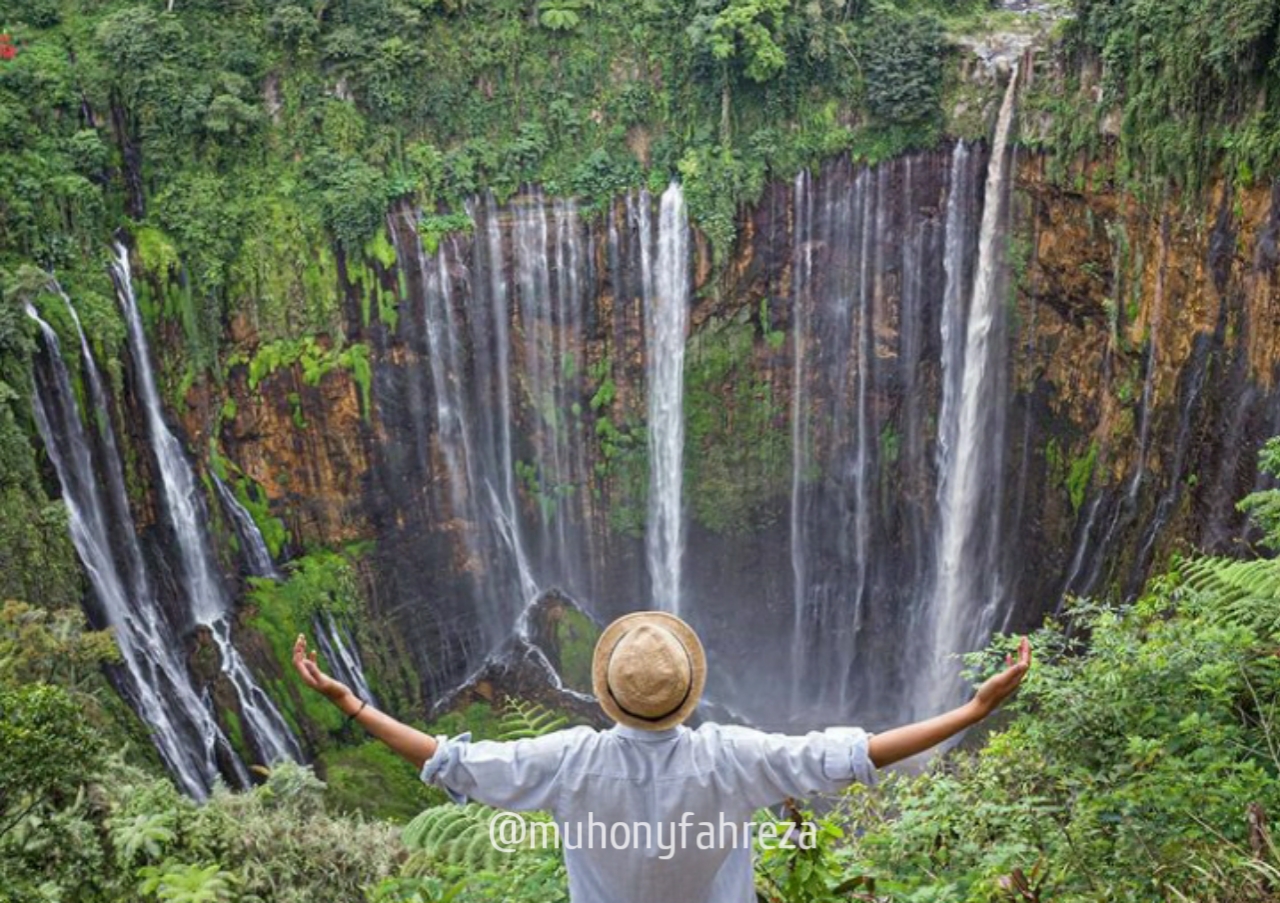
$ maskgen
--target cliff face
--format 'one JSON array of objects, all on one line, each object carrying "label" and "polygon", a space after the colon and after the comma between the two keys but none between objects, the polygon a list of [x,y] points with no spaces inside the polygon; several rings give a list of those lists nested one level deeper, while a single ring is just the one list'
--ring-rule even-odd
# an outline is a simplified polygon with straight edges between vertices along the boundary
[{"label": "cliff face", "polygon": [[[368,564],[377,616],[410,651],[429,697],[456,682],[503,640],[535,592],[559,587],[599,617],[653,604],[643,536],[651,486],[646,324],[661,233],[654,200],[634,195],[595,218],[535,193],[501,206],[477,203],[474,232],[446,237],[436,251],[405,209],[389,218],[397,259],[378,273],[379,290],[395,297],[396,320],[349,316],[347,341],[371,348],[372,382],[369,411],[351,370],[333,369],[312,385],[297,364],[277,369],[251,390],[246,366],[233,367],[223,390],[198,385],[189,398],[186,431],[202,443],[231,398],[215,437],[223,455],[256,481],[299,543],[375,542]],[[936,578],[947,382],[958,373],[946,318],[966,316],[981,218],[986,151],[965,145],[865,169],[834,161],[820,173],[769,186],[757,207],[741,212],[738,242],[725,266],[713,268],[705,242],[695,240],[684,378],[683,508],[687,524],[681,611],[705,631],[720,669],[716,694],[763,722],[798,697],[780,685],[798,683],[818,719],[844,708],[884,721],[906,712],[914,662],[899,649],[922,625]],[[1135,592],[1154,561],[1182,544],[1221,548],[1242,526],[1233,502],[1254,486],[1256,447],[1280,426],[1273,376],[1280,331],[1273,303],[1280,209],[1272,189],[1217,187],[1209,210],[1149,209],[1104,187],[1072,192],[1045,177],[1045,160],[1019,154],[1008,191],[1006,302],[993,327],[1000,362],[989,400],[1000,433],[989,447],[988,535],[965,553],[988,570],[999,626],[1026,627],[1057,606],[1064,592]],[[235,338],[251,354],[254,337],[241,328]],[[366,288],[347,285],[353,311]]]},{"label": "cliff face", "polygon": [[236,415],[223,423],[220,439],[225,448],[238,450],[232,457],[243,473],[261,487],[299,545],[319,544],[337,546],[372,536],[369,509],[361,497],[370,466],[369,450],[376,437],[369,435],[371,427],[362,417],[358,387],[347,371],[332,371],[314,385],[306,384],[297,365],[274,375],[257,390],[250,389],[243,369],[233,374],[226,389],[237,402]]},{"label": "cliff face", "polygon": [[1034,325],[1016,365],[1018,384],[1033,387],[1038,403],[1032,432],[1077,456],[1096,446],[1096,467],[1074,515],[1060,491],[1042,500],[1047,537],[1071,535],[1072,558],[1056,558],[1065,588],[1082,594],[1115,585],[1128,594],[1136,592],[1154,560],[1177,546],[1224,550],[1245,526],[1233,504],[1255,486],[1257,447],[1280,427],[1274,387],[1277,335],[1275,331],[1277,195],[1272,185],[1239,189],[1220,183],[1211,190],[1206,209],[1186,210],[1174,198],[1153,209],[1106,188],[1067,192],[1044,178],[1044,160],[1030,159],[1021,167],[1020,188],[1025,197],[1023,234],[1030,252],[1018,297],[1019,309]]}]

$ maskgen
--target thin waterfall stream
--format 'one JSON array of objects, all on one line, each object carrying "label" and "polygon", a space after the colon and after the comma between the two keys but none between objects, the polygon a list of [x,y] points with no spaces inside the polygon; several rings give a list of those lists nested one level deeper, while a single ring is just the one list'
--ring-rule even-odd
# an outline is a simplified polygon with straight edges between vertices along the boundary
[{"label": "thin waterfall stream", "polygon": [[[98,408],[102,442],[94,443],[85,428],[55,331],[29,305],[26,314],[38,324],[45,346],[47,367],[38,367],[33,403],[37,426],[62,487],[73,543],[89,578],[100,624],[112,628],[121,654],[123,693],[150,729],[151,738],[167,768],[185,792],[202,800],[217,781],[219,752],[244,785],[249,777],[192,682],[178,643],[151,588],[124,488],[123,470],[100,376],[77,316],[66,299],[81,341],[81,360],[87,378],[90,401]],[[96,466],[91,455],[95,447],[101,449],[102,459]]]},{"label": "thin waterfall stream", "polygon": [[641,242],[656,242],[656,255],[643,251],[647,361],[650,469],[649,517],[646,529],[649,572],[653,588],[652,607],[681,614],[682,562],[684,551],[683,491],[684,418],[683,380],[690,280],[688,223],[681,187],[673,182],[661,196],[658,227],[655,235],[649,220],[650,202],[645,192],[640,199]]},{"label": "thin waterfall stream", "polygon": [[127,249],[118,244],[112,267],[121,306],[124,310],[130,347],[137,376],[140,399],[144,407],[159,475],[165,511],[173,531],[179,557],[185,599],[192,621],[207,628],[219,651],[222,669],[236,690],[246,727],[266,764],[282,759],[302,759],[300,747],[273,702],[258,685],[231,639],[231,606],[209,548],[202,503],[193,472],[178,441],[165,422],[133,287]]},{"label": "thin waterfall stream", "polygon": [[957,694],[955,653],[970,651],[985,639],[1003,602],[995,591],[1000,583],[991,551],[999,536],[997,490],[1001,472],[1000,455],[1004,445],[1004,401],[996,395],[999,382],[996,372],[1006,359],[998,330],[1005,299],[1000,274],[1009,166],[1007,152],[1018,81],[1016,67],[1009,81],[999,113],[990,154],[974,284],[966,322],[962,357],[954,358],[960,366],[959,392],[954,405],[954,426],[945,411],[940,428],[955,439],[940,480],[940,532],[931,626],[932,663],[917,698],[928,700],[929,710],[941,709]]},{"label": "thin waterfall stream", "polygon": [[[376,703],[376,698],[371,692],[356,648],[330,611],[316,612],[312,619],[312,626],[318,646],[334,676],[353,690],[361,699]],[[275,581],[284,579],[272,556],[263,536],[252,516],[222,479],[211,474],[221,504],[232,520],[250,576]]]}]

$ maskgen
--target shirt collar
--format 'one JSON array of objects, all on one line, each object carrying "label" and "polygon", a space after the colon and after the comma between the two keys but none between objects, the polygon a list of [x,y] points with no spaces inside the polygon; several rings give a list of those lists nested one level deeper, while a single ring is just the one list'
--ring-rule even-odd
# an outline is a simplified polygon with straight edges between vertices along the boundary
[{"label": "shirt collar", "polygon": [[615,734],[624,738],[648,742],[655,742],[669,739],[676,736],[682,731],[687,729],[682,725],[662,730],[653,730],[634,727],[617,722],[611,730]]}]

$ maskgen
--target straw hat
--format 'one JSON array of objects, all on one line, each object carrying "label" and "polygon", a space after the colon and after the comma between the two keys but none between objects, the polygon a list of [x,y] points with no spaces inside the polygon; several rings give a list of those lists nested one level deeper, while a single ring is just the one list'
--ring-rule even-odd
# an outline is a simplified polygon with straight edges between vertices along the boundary
[{"label": "straw hat", "polygon": [[592,669],[594,693],[605,712],[618,723],[641,729],[660,730],[672,727],[685,720],[697,706],[705,684],[706,662],[702,645],[690,626],[674,615],[653,611],[628,614],[616,620],[603,631],[595,647]]}]

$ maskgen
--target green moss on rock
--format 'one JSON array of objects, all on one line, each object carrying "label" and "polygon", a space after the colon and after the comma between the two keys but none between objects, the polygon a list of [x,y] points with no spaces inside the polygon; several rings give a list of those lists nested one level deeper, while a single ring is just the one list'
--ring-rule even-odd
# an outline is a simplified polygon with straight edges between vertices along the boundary
[{"label": "green moss on rock", "polygon": [[781,343],[769,340],[774,331],[768,329],[761,337],[746,308],[733,322],[711,320],[690,340],[686,360],[685,414],[686,418],[685,484],[694,518],[705,528],[721,534],[740,534],[767,526],[776,515],[776,500],[789,489],[790,441],[785,407],[776,397],[769,361]]}]

